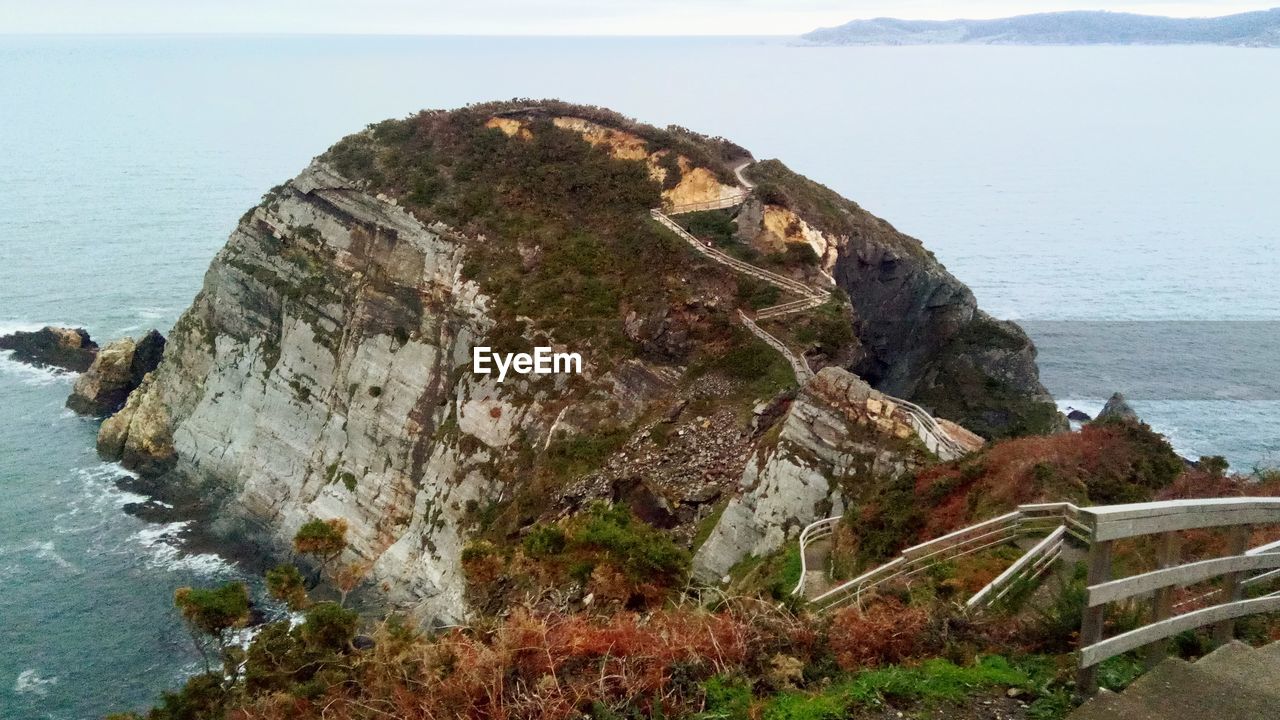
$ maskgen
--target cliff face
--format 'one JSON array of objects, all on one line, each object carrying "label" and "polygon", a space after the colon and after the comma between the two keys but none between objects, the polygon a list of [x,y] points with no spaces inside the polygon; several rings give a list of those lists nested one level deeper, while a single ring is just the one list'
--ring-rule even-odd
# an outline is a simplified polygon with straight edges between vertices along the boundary
[{"label": "cliff face", "polygon": [[[105,423],[100,441],[107,453],[119,452],[128,464],[153,473],[172,470],[232,496],[229,508],[284,541],[311,516],[347,518],[353,555],[374,563],[373,576],[428,607],[427,614],[449,618],[460,605],[456,580],[462,507],[496,492],[493,478],[478,468],[488,459],[485,452],[462,453],[445,438],[440,423],[449,415],[463,428],[483,413],[486,440],[500,446],[529,408],[505,408],[493,390],[453,371],[488,328],[485,297],[476,285],[459,279],[462,248],[441,229],[430,229],[390,202],[362,193],[317,163],[245,216],[209,269],[201,293],[173,331],[165,361],[123,410]],[[505,423],[490,422],[489,409],[508,409]]]},{"label": "cliff face", "polygon": [[[596,109],[549,103],[530,109],[498,104],[381,123],[338,144],[293,180],[273,190],[243,218],[209,268],[202,290],[174,328],[160,365],[101,428],[99,450],[139,471],[161,489],[194,490],[218,510],[216,527],[229,536],[283,546],[309,518],[343,518],[349,524],[347,561],[365,563],[388,598],[430,620],[453,621],[465,615],[462,549],[474,539],[513,542],[536,521],[560,518],[594,499],[613,500],[688,541],[718,506],[728,508],[700,552],[699,573],[717,577],[746,555],[770,552],[799,526],[838,505],[857,483],[898,476],[932,457],[901,412],[849,371],[823,370],[775,424],[771,414],[794,383],[787,361],[734,322],[747,301],[741,277],[700,255],[647,216],[658,203],[713,201],[742,191],[731,170],[746,154],[734,145],[677,129],[659,131]],[[840,281],[851,301],[830,316],[843,323],[852,311],[872,384],[919,393],[948,381],[937,355],[979,316],[967,291],[922,250],[914,250],[877,219],[855,216],[868,227],[836,225],[804,203],[808,180],[770,176],[771,164],[760,164],[759,230],[812,248],[819,261],[775,268],[810,283]],[[581,374],[493,376],[472,373],[472,349],[479,344],[509,353],[544,346],[582,353]],[[1032,356],[979,345],[978,356],[1034,379]]]}]

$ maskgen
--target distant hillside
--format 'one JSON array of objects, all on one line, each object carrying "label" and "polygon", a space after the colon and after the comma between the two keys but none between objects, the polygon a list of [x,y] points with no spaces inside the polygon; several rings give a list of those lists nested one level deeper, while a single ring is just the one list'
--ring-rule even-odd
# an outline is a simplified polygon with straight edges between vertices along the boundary
[{"label": "distant hillside", "polygon": [[1280,47],[1280,8],[1214,18],[1186,19],[1091,11],[1038,14],[991,20],[920,21],[885,18],[853,21],[837,27],[819,29],[802,36],[804,40],[821,45],[1011,44],[1032,45],[1150,45],[1205,44],[1253,47]]}]

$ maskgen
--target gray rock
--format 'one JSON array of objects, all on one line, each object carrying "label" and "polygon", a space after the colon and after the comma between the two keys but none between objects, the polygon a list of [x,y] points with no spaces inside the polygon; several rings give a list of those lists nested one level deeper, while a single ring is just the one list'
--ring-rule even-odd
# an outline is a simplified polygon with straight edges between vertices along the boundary
[{"label": "gray rock", "polygon": [[129,394],[140,386],[146,375],[158,366],[164,350],[165,339],[158,331],[152,330],[139,341],[127,338],[110,343],[98,353],[90,367],[75,382],[73,390],[66,403],[67,407],[80,414],[100,416],[110,415],[124,407]]},{"label": "gray rock", "polygon": [[1128,403],[1125,397],[1121,393],[1117,392],[1112,395],[1099,413],[1096,420],[1115,419],[1136,422],[1141,422],[1140,418]]}]

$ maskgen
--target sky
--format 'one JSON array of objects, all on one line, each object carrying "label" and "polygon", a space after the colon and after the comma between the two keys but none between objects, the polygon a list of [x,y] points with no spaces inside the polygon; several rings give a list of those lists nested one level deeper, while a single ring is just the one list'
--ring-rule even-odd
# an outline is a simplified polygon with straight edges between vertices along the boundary
[{"label": "sky", "polygon": [[0,0],[0,34],[35,33],[296,33],[508,35],[793,35],[859,18],[894,17],[920,19],[983,18],[1063,10],[1106,10],[1187,17],[1220,15],[1264,9],[1280,3],[1239,0],[1188,1],[1152,0],[949,0],[269,0]]}]

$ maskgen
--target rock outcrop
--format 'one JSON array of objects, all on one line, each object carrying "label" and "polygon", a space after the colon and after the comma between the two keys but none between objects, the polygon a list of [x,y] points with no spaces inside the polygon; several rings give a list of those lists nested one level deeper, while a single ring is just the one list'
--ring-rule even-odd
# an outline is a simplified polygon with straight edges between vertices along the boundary
[{"label": "rock outcrop", "polygon": [[1039,379],[1034,344],[1015,323],[996,320],[980,310],[971,290],[947,271],[919,241],[904,234],[829,189],[797,175],[775,160],[754,164],[745,174],[756,183],[766,210],[748,210],[739,219],[739,235],[755,238],[778,236],[809,245],[849,299],[856,316],[854,325],[864,352],[852,370],[885,393],[911,400],[988,438],[1066,429],[1066,424]]},{"label": "rock outcrop", "polygon": [[77,378],[73,390],[66,403],[67,407],[80,414],[100,416],[111,415],[123,407],[130,393],[140,386],[145,376],[157,367],[163,355],[165,339],[158,331],[153,330],[139,340],[124,338],[110,343],[98,353],[89,368]]},{"label": "rock outcrop", "polygon": [[803,387],[778,427],[776,441],[763,443],[748,462],[740,481],[738,495],[730,500],[714,529],[694,556],[694,574],[706,582],[717,582],[746,557],[764,557],[780,549],[788,539],[794,539],[805,525],[825,517],[842,514],[850,497],[905,475],[931,459],[907,412],[848,371],[827,367]]},{"label": "rock outcrop", "polygon": [[1141,422],[1140,418],[1136,411],[1131,407],[1122,393],[1115,392],[1108,400],[1095,419],[1097,421],[1112,419],[1134,422]]},{"label": "rock outcrop", "polygon": [[91,366],[98,349],[97,344],[92,341],[88,332],[81,328],[67,328],[48,326],[33,332],[20,331],[0,337],[0,350],[12,350],[14,359],[42,367],[54,367],[75,372],[83,372]]}]

